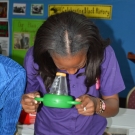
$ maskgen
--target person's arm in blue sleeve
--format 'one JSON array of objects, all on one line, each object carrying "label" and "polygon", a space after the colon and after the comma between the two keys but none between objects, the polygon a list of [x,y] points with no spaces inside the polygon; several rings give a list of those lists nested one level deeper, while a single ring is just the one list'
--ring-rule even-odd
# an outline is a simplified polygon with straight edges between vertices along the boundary
[{"label": "person's arm in blue sleeve", "polygon": [[[10,76],[9,79],[9,81],[7,81],[7,86],[5,88],[3,97],[4,102],[2,110],[0,112],[0,135],[12,135],[14,134],[16,130],[16,126],[19,118],[22,107],[20,101],[21,103],[21,98],[23,94],[25,89],[26,79],[26,74],[24,69],[20,69],[16,72],[18,73],[14,73],[14,76]],[[10,72],[12,72],[11,70]]]}]

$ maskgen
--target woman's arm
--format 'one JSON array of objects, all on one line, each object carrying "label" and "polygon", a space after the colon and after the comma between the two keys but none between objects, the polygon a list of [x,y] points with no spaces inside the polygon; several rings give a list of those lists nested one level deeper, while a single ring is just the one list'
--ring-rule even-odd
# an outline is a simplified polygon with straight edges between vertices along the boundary
[{"label": "woman's arm", "polygon": [[81,104],[77,105],[76,106],[76,107],[78,111],[78,113],[83,115],[88,116],[96,114],[100,115],[104,117],[112,117],[116,115],[118,113],[119,109],[119,99],[117,94],[110,96],[103,96],[102,101],[103,101],[105,106],[105,110],[104,111],[100,110],[103,108],[99,106],[101,105],[100,101],[101,99],[97,97],[93,97],[89,95],[85,95],[81,96],[75,100],[81,102]]},{"label": "woman's arm", "polygon": [[33,92],[38,91],[40,87],[39,84],[38,80],[37,79],[38,71],[37,73],[38,69],[38,66],[35,62],[34,64],[33,51],[33,47],[31,47],[27,52],[25,57],[24,60],[24,67],[26,71],[27,81],[27,83],[25,93],[29,93]]},{"label": "woman's arm", "polygon": [[[112,117],[116,115],[118,113],[119,109],[119,99],[118,94],[114,94],[116,95],[108,96],[102,96],[102,99],[105,104],[105,111],[104,111],[101,113],[98,114],[105,117]],[[100,100],[101,99],[97,98],[97,103],[96,112],[99,112],[100,110]]]},{"label": "woman's arm", "polygon": [[38,92],[40,88],[39,83],[39,81],[37,79],[38,71],[37,73],[38,69],[38,66],[35,62],[34,64],[33,51],[33,47],[31,47],[28,51],[25,57],[24,62],[24,67],[26,70],[27,80],[27,84],[25,93],[22,97],[21,103],[23,108],[26,111],[24,112],[31,113],[36,112],[39,105],[39,103],[38,103],[33,99],[38,96],[39,97],[40,97],[40,93]]}]

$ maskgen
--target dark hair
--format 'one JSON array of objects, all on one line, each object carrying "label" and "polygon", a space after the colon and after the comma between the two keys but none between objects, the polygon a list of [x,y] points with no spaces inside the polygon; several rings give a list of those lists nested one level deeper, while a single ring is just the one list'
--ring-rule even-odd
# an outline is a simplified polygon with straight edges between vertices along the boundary
[{"label": "dark hair", "polygon": [[[85,83],[88,88],[96,82],[96,78],[100,76],[101,72],[100,66],[103,59],[105,47],[109,44],[108,40],[103,40],[100,35],[98,29],[91,20],[84,16],[84,15],[69,11],[70,12],[64,12],[50,16],[41,26],[38,30],[36,34],[36,38],[35,38],[33,55],[34,57],[34,62],[38,64],[39,66],[39,71],[47,89],[50,87],[53,81],[57,71],[57,68],[54,63],[51,57],[50,53],[53,52],[57,53],[62,56],[65,56],[70,53],[70,55],[74,55],[83,49],[87,50],[87,60],[85,73],[86,77]],[[67,40],[66,34],[68,34],[68,38]],[[68,52],[67,49],[67,45],[68,47]],[[68,39],[68,44],[67,42]]]}]

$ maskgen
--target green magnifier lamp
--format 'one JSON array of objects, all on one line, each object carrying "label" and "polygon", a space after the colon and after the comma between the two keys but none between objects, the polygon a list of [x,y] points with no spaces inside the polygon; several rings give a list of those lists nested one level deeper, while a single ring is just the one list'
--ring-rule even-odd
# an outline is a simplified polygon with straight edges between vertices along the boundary
[{"label": "green magnifier lamp", "polygon": [[61,108],[70,108],[74,105],[79,104],[82,102],[74,101],[74,98],[73,97],[68,95],[67,83],[66,79],[66,75],[67,74],[58,72],[57,71],[56,76],[52,85],[50,89],[50,93],[46,94],[42,97],[41,98],[37,97],[34,99],[37,101],[43,102],[44,106],[50,107]]}]

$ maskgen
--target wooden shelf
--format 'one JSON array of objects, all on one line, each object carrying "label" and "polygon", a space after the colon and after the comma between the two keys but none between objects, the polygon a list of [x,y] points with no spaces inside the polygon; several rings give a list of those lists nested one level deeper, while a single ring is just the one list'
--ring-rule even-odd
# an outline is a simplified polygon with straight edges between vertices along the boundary
[{"label": "wooden shelf", "polygon": [[133,52],[128,52],[127,58],[133,62],[135,63],[135,54],[131,53]]}]

